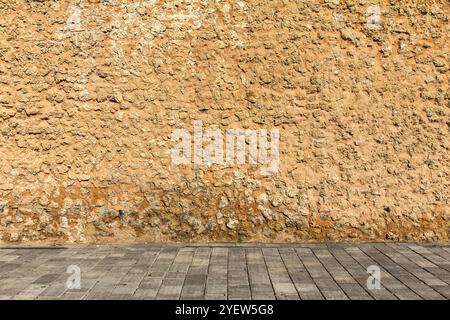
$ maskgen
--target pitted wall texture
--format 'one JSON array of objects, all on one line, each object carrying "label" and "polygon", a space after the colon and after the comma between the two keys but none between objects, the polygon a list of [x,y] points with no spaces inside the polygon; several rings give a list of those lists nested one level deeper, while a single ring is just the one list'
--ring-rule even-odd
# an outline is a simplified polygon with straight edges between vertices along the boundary
[{"label": "pitted wall texture", "polygon": [[[449,67],[449,1],[367,1],[363,0],[291,1],[242,0],[128,1],[88,1],[0,0],[0,242],[129,242],[200,241],[204,242],[239,241],[283,242],[300,241],[368,241],[391,240],[449,241],[450,142]],[[191,131],[195,120],[202,120],[204,128],[280,129],[280,169],[272,175],[263,176],[256,165],[176,165],[171,161],[172,131],[180,127]],[[368,28],[366,12],[369,5],[380,5],[382,28]]]}]

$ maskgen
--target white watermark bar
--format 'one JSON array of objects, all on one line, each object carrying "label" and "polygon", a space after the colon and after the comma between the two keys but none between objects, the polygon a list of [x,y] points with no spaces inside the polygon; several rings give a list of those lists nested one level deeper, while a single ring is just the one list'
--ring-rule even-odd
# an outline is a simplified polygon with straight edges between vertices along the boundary
[{"label": "white watermark bar", "polygon": [[380,29],[381,27],[381,10],[379,6],[377,5],[371,5],[367,7],[367,14],[366,12],[367,20],[367,25],[368,29]]},{"label": "white watermark bar", "polygon": [[171,141],[178,142],[171,150],[171,156],[172,162],[176,165],[224,165],[228,166],[249,164],[250,165],[261,165],[260,172],[263,175],[271,175],[278,172],[280,162],[279,151],[279,140],[280,136],[279,129],[241,129],[243,128],[221,130],[217,128],[203,128],[203,121],[197,120],[193,122],[193,134],[186,128],[174,130],[171,135]]}]

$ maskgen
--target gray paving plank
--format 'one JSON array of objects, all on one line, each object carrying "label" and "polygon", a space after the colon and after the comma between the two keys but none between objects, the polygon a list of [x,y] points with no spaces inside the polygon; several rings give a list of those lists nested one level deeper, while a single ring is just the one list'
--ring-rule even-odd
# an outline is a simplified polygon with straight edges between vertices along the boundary
[{"label": "gray paving plank", "polygon": [[[87,245],[53,249],[46,248],[0,249],[0,299],[27,299],[66,299],[70,300],[87,299],[255,299],[267,300],[288,299],[450,299],[450,246],[446,244],[406,243],[380,243],[260,244],[233,244],[108,245],[96,246]],[[66,273],[68,265],[80,266],[81,272],[81,289],[68,289],[65,284],[70,274]],[[367,284],[369,266],[379,266],[381,274],[380,289],[368,289]]]},{"label": "gray paving plank", "polygon": [[311,277],[309,273],[300,260],[296,253],[294,248],[280,248],[279,251],[285,265],[294,285],[296,288],[300,298],[306,300],[315,299],[319,300],[324,298],[314,281]]},{"label": "gray paving plank", "polygon": [[437,291],[433,290],[430,286],[446,286],[447,284],[437,278],[432,274],[419,266],[413,261],[404,256],[389,246],[390,245],[383,245],[377,245],[377,248],[380,250],[392,260],[414,277],[407,276],[411,281],[415,281],[413,277],[417,278],[419,280],[419,284],[415,283],[417,287],[423,287],[423,283],[427,284],[425,291],[421,294],[438,299],[443,297]]},{"label": "gray paving plank", "polygon": [[372,250],[373,251],[365,249],[365,252],[372,257],[386,270],[401,283],[401,285],[405,286],[414,292],[415,295],[419,296],[424,299],[429,299],[430,297],[439,299],[443,297],[435,291],[435,290],[428,286],[393,260],[389,256],[385,254],[388,249],[381,244],[375,244]]},{"label": "gray paving plank", "polygon": [[228,278],[227,295],[229,300],[244,299],[251,299],[251,293],[248,274],[246,261],[245,248],[233,247],[228,249]]},{"label": "gray paving plank", "polygon": [[371,295],[366,292],[360,284],[338,261],[330,252],[328,249],[314,249],[313,252],[318,259],[329,273],[334,280],[343,291],[344,291],[348,298],[358,300],[364,299],[365,300],[370,300],[372,299]]},{"label": "gray paving plank", "polygon": [[301,261],[307,270],[324,297],[327,299],[333,300],[337,299],[342,300],[347,300],[348,298],[344,292],[338,285],[332,277],[315,256],[310,248],[297,248],[296,252]]}]

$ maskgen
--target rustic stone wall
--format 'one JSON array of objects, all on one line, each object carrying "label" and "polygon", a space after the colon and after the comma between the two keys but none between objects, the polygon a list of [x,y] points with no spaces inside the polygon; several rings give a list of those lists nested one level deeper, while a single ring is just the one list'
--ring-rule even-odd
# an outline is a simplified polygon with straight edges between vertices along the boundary
[{"label": "rustic stone wall", "polygon": [[[137,0],[80,0],[76,1],[0,0],[0,242],[77,242],[252,241],[275,242],[308,241],[368,241],[391,240],[449,241],[450,142],[449,65],[449,2],[445,0],[428,1],[304,0]],[[197,119],[207,128],[280,129],[279,168],[273,175],[261,175],[259,165],[175,165],[171,159],[172,131],[180,127],[190,130]],[[381,29],[367,26],[367,7],[373,4],[381,7]]]}]

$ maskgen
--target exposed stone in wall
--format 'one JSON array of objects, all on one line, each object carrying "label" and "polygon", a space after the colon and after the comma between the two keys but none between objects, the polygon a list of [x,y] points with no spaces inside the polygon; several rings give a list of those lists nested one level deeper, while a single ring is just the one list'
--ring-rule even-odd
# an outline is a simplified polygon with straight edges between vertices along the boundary
[{"label": "exposed stone in wall", "polygon": [[[212,0],[158,1],[95,0],[61,1],[26,0],[0,0],[0,242],[62,242],[263,241],[302,241],[449,240],[450,151],[449,56],[448,28],[450,7],[448,1],[399,1],[333,0],[320,1]],[[170,157],[172,131],[177,128],[192,129],[193,120],[202,120],[205,127],[220,128],[280,129],[280,167],[274,175],[262,176],[257,165],[174,165]],[[380,5],[382,28],[368,28],[366,12],[370,4]]]}]

